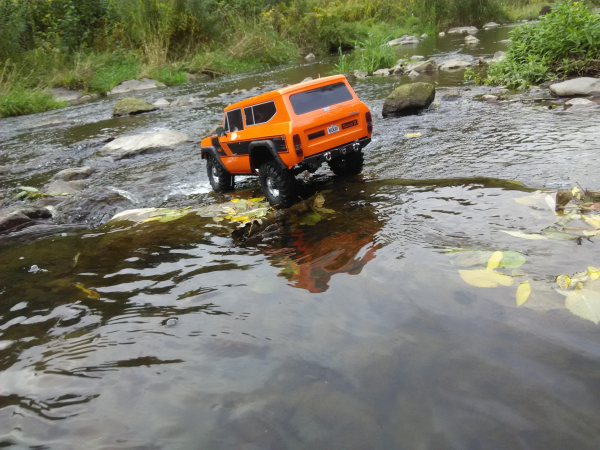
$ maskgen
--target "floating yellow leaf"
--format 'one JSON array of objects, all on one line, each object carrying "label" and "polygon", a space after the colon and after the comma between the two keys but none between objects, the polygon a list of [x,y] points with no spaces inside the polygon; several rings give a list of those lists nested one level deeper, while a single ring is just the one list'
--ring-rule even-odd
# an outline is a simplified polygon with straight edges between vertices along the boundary
[{"label": "floating yellow leaf", "polygon": [[565,307],[575,315],[598,324],[600,319],[600,293],[587,289],[577,289],[568,295],[565,301]]},{"label": "floating yellow leaf", "polygon": [[422,135],[421,133],[407,133],[409,134],[405,134],[404,137],[410,138],[414,137],[418,137]]},{"label": "floating yellow leaf", "polygon": [[581,215],[582,220],[583,220],[589,225],[597,229],[600,229],[600,219],[597,218],[597,216],[587,217],[589,216]]},{"label": "floating yellow leaf", "polygon": [[502,232],[510,235],[516,237],[525,239],[536,240],[544,240],[548,239],[547,237],[539,234],[529,234],[518,231],[514,231],[500,230]]},{"label": "floating yellow leaf", "polygon": [[531,292],[531,287],[529,281],[524,281],[526,282],[521,283],[517,290],[516,299],[517,305],[520,306],[525,303],[525,302],[528,298]]},{"label": "floating yellow leaf", "polygon": [[588,271],[590,275],[591,280],[595,280],[599,278],[600,278],[600,269],[598,269],[594,267],[589,266],[588,269]]},{"label": "floating yellow leaf", "polygon": [[74,286],[82,291],[91,299],[98,300],[101,298],[100,294],[96,291],[92,289],[88,289],[81,285],[77,284],[73,284],[73,286]]},{"label": "floating yellow leaf", "polygon": [[487,269],[489,270],[497,268],[499,266],[501,259],[502,261],[503,256],[502,252],[499,251],[495,251],[490,258],[487,264]]},{"label": "floating yellow leaf", "polygon": [[570,286],[571,282],[571,278],[567,275],[559,275],[556,279],[557,284],[559,285],[561,289],[566,290]]},{"label": "floating yellow leaf", "polygon": [[247,216],[234,216],[236,217],[231,217],[230,221],[233,222],[246,222],[250,220],[251,219]]},{"label": "floating yellow leaf", "polygon": [[319,194],[317,194],[313,203],[313,207],[314,206],[318,208],[322,208],[325,202],[325,199],[323,195]]},{"label": "floating yellow leaf", "polygon": [[513,278],[509,276],[493,271],[495,270],[479,269],[474,270],[459,270],[459,273],[462,279],[467,283],[474,286],[488,288],[497,287],[498,285],[509,286],[513,285]]}]

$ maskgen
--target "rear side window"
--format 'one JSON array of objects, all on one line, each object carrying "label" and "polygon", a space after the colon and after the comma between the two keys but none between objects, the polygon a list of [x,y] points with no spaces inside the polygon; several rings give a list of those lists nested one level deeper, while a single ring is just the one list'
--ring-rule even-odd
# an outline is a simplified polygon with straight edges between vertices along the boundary
[{"label": "rear side window", "polygon": [[242,131],[244,128],[242,117],[242,113],[241,109],[238,109],[227,112],[227,116],[226,125],[228,127],[227,131],[233,132],[238,131]]},{"label": "rear side window", "polygon": [[290,96],[290,101],[295,114],[299,115],[303,114],[337,104],[353,99],[352,95],[345,83],[340,82],[334,84],[325,86],[308,91],[296,94]]},{"label": "rear side window", "polygon": [[276,107],[273,101],[268,102],[244,108],[244,113],[247,126],[252,125],[256,125],[266,123],[270,121],[272,117],[273,118],[277,111]]}]

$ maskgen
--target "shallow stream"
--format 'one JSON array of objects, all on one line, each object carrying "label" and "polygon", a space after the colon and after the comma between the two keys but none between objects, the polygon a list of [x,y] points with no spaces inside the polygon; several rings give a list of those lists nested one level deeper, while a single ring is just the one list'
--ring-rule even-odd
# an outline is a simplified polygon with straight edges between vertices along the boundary
[{"label": "shallow stream", "polygon": [[[557,289],[556,277],[600,266],[596,238],[529,240],[503,231],[537,234],[558,220],[539,191],[580,186],[599,190],[600,115],[551,109],[544,103],[485,103],[478,98],[493,89],[464,84],[462,72],[421,75],[416,81],[437,81],[436,105],[422,115],[382,120],[381,107],[387,94],[407,77],[371,77],[351,84],[375,115],[373,142],[365,150],[366,164],[362,176],[339,181],[325,168],[304,180],[306,195],[321,191],[331,212],[314,225],[301,225],[306,204],[287,212],[273,235],[238,243],[217,223],[190,214],[176,221],[126,226],[104,224],[114,213],[131,208],[198,206],[260,195],[257,180],[241,179],[230,196],[211,193],[197,143],[173,151],[143,155],[115,162],[95,155],[107,137],[166,129],[181,131],[198,139],[220,120],[224,106],[243,97],[216,95],[257,86],[266,90],[331,73],[335,59],[296,63],[261,72],[219,78],[209,82],[136,94],[147,100],[199,97],[207,100],[192,108],[174,107],[135,117],[112,119],[113,97],[46,113],[0,120],[0,164],[9,168],[0,181],[0,200],[9,203],[19,185],[42,187],[59,169],[89,165],[95,169],[84,195],[74,196],[67,208],[57,207],[55,224],[35,226],[0,238],[0,444],[34,448],[391,449],[599,448],[600,444],[600,344],[597,324],[571,313]],[[512,27],[479,32],[480,45],[466,49],[461,36],[430,37],[414,47],[399,49],[399,57],[417,54],[438,60],[488,58],[503,47]],[[522,256],[525,263],[496,269],[512,282],[491,289],[465,283],[463,271],[485,269],[488,257],[495,251]],[[517,307],[516,291],[527,280],[532,293],[525,303]],[[40,128],[35,125],[55,116],[68,119],[61,125]],[[460,90],[460,99],[446,102],[440,98],[449,89]],[[528,93],[529,97],[550,98],[547,89]]]}]

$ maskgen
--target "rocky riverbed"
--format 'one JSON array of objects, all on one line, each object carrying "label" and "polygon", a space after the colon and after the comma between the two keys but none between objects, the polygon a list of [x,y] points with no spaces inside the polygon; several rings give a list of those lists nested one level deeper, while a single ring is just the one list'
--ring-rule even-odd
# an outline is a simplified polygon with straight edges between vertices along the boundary
[{"label": "rocky riverbed", "polygon": [[[278,87],[329,74],[336,60],[312,58],[268,71],[199,81],[177,88],[154,87],[96,99],[75,99],[76,103],[59,111],[0,120],[0,304],[0,441],[3,445],[59,447],[272,448],[467,448],[550,447],[561,444],[592,449],[599,445],[596,338],[599,306],[594,198],[586,190],[598,190],[600,123],[593,79],[516,92],[464,83],[464,68],[500,56],[513,28],[489,26],[476,32],[478,43],[466,44],[469,31],[416,37],[419,42],[396,45],[401,71],[352,79],[353,88],[374,113],[374,140],[365,150],[366,167],[360,177],[340,180],[326,169],[300,176],[304,200],[288,210],[272,210],[262,204],[256,179],[236,179],[236,190],[223,196],[211,192],[197,143],[221,118],[224,105]],[[400,86],[415,82],[434,85],[417,114],[383,117],[385,99]],[[116,103],[125,98],[138,98],[148,111],[114,116]],[[563,210],[559,188],[571,194]]]}]

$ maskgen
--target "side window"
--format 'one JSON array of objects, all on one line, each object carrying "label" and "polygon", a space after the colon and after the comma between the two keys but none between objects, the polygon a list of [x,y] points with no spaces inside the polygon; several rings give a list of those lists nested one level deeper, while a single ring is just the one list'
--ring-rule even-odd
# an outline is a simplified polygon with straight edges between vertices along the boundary
[{"label": "side window", "polygon": [[229,131],[233,132],[238,131],[242,131],[244,128],[242,117],[242,113],[241,109],[237,109],[232,111],[227,112],[227,116],[229,127]]},{"label": "side window", "polygon": [[224,123],[223,127],[225,132],[229,132],[229,122],[228,124],[227,114],[224,114]]},{"label": "side window", "polygon": [[246,107],[245,109],[244,107],[244,111],[246,126],[253,125],[254,125],[254,117],[252,109],[252,107]]},{"label": "side window", "polygon": [[259,124],[268,122],[276,113],[276,107],[273,101],[253,106],[254,120],[255,124]]}]

